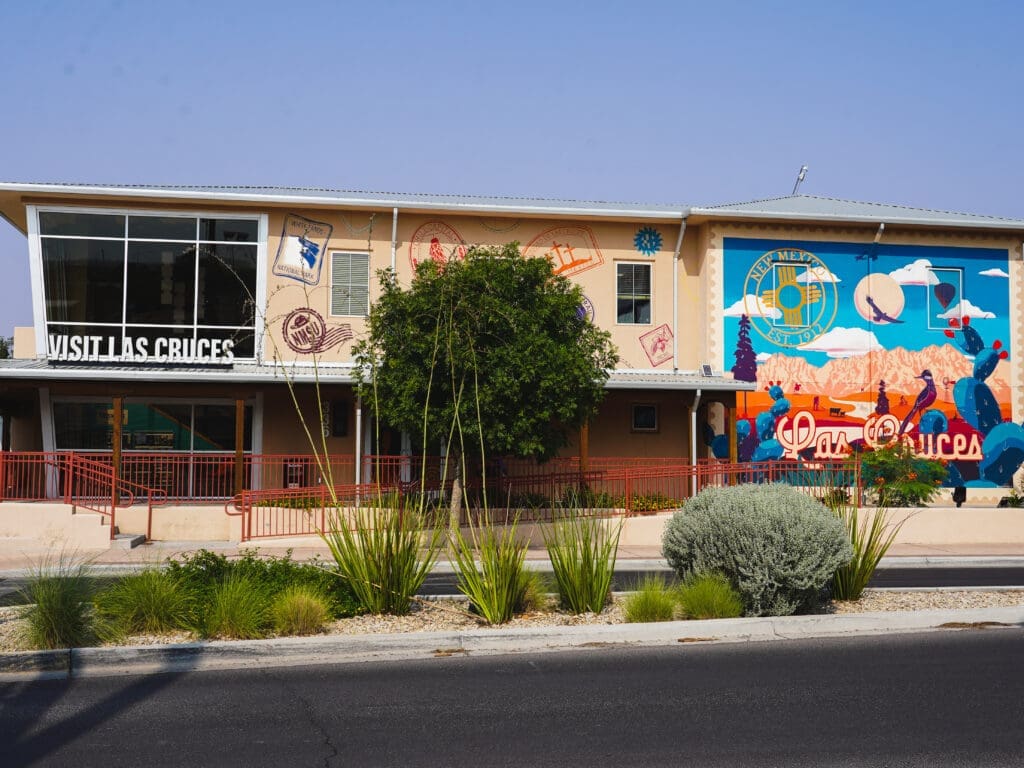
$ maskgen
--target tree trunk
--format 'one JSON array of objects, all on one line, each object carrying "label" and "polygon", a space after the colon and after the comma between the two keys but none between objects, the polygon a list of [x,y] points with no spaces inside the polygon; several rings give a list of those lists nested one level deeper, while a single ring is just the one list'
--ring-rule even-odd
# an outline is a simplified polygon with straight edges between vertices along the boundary
[{"label": "tree trunk", "polygon": [[461,461],[456,461],[449,511],[449,527],[452,534],[455,534],[461,526],[462,499],[463,495],[462,490],[462,472]]}]

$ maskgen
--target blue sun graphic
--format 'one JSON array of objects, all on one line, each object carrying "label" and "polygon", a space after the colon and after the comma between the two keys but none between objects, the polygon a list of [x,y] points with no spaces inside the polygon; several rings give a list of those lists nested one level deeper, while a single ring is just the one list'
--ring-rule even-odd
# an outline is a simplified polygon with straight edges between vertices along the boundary
[{"label": "blue sun graphic", "polygon": [[634,239],[634,247],[641,253],[647,256],[651,256],[661,249],[662,245],[662,237],[658,231],[650,227],[645,227],[638,230]]}]

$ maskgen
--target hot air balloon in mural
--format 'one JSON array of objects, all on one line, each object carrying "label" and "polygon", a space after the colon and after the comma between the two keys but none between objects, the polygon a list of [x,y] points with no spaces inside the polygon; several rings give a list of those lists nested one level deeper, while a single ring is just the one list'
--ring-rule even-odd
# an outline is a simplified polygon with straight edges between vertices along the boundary
[{"label": "hot air balloon in mural", "polygon": [[957,287],[950,283],[943,282],[935,285],[933,290],[936,298],[945,311],[956,296],[957,292]]}]

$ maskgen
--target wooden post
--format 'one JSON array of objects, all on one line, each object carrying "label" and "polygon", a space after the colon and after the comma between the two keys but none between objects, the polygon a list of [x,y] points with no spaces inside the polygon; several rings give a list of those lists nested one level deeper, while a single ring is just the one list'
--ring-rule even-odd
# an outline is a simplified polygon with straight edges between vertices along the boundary
[{"label": "wooden post", "polygon": [[121,472],[121,459],[124,413],[124,398],[116,395],[113,399],[112,450],[111,504],[110,537],[112,541],[115,537],[115,511],[119,501],[118,482]]},{"label": "wooden post", "polygon": [[235,494],[240,494],[244,487],[244,437],[245,403],[244,399],[236,399],[235,404],[235,465],[234,488]]},{"label": "wooden post", "polygon": [[579,438],[580,468],[581,473],[586,473],[589,468],[589,422],[583,425],[580,429]]},{"label": "wooden post", "polygon": [[[734,394],[732,404],[726,407],[726,425],[729,448],[729,464],[736,464],[738,460],[738,450],[737,425],[738,421],[737,414],[737,409]],[[736,478],[735,472],[730,472],[730,485],[735,484]]]}]

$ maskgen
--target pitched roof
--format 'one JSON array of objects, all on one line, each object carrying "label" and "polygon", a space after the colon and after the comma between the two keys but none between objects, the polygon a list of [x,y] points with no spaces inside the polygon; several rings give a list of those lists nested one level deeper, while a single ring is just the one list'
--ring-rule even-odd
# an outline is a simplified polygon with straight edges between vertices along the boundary
[{"label": "pitched roof", "polygon": [[691,215],[718,218],[773,218],[791,220],[831,220],[874,224],[885,223],[915,225],[1024,229],[1024,219],[1019,219],[919,208],[901,205],[858,201],[811,195],[791,195],[746,202],[691,208]]}]

